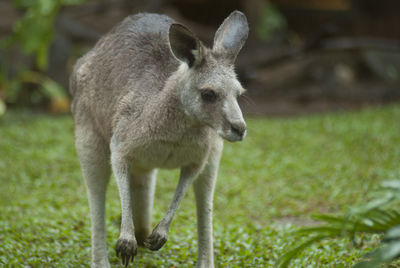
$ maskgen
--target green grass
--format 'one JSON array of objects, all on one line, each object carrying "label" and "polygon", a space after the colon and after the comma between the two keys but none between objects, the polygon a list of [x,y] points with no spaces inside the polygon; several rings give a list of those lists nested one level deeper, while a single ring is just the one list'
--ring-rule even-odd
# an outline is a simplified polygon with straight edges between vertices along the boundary
[{"label": "green grass", "polygon": [[[313,213],[344,213],[349,206],[366,202],[366,193],[377,187],[379,181],[400,178],[400,104],[352,112],[291,118],[266,119],[256,118],[248,119],[248,136],[243,143],[226,143],[215,195],[214,230],[215,259],[217,267],[271,267],[282,253],[304,238],[294,236],[290,233],[295,227],[309,222],[308,218]],[[90,227],[85,189],[73,143],[73,123],[69,116],[57,117],[46,115],[32,115],[27,112],[9,111],[0,121],[0,263],[14,267],[37,266],[52,267],[87,267],[90,262]],[[191,267],[195,263],[197,250],[195,214],[193,192],[185,198],[171,228],[169,241],[158,253],[140,249],[135,261],[138,267]],[[363,253],[375,245],[378,237],[368,235],[362,247],[354,247],[347,239],[325,241],[309,248],[292,263],[291,267],[349,267],[360,259]],[[109,257],[113,265],[118,266],[119,262],[113,249],[118,237],[120,212],[119,199],[115,182],[113,179],[108,190],[107,207],[107,222]],[[177,171],[161,171],[159,175],[155,202],[154,223],[160,220],[170,201],[177,182]]]}]

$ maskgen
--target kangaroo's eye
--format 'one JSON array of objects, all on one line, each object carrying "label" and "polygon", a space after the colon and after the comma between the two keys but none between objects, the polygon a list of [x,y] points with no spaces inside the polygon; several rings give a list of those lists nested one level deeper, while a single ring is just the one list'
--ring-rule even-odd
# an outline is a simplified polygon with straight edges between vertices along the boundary
[{"label": "kangaroo's eye", "polygon": [[204,89],[206,90],[201,90],[201,96],[204,101],[209,102],[215,102],[217,99],[217,93],[216,95],[215,91],[208,89]]}]

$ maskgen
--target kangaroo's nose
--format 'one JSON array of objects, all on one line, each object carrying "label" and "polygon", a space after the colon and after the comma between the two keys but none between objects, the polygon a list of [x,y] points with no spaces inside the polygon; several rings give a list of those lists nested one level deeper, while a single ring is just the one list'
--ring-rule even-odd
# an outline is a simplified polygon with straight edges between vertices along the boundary
[{"label": "kangaroo's nose", "polygon": [[243,139],[246,133],[246,124],[244,123],[233,123],[235,124],[231,124],[231,131],[236,135],[240,137],[240,139]]}]

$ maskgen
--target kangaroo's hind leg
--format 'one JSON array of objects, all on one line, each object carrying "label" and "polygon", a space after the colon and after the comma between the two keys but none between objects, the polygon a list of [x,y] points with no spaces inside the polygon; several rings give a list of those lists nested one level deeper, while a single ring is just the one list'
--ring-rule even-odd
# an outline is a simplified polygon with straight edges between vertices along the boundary
[{"label": "kangaroo's hind leg", "polygon": [[144,174],[134,174],[134,172],[131,173],[131,196],[133,212],[133,218],[135,229],[135,236],[139,246],[140,245],[143,246],[143,243],[150,234],[152,230],[152,214],[154,195],[156,182],[156,178],[157,170],[152,171]]},{"label": "kangaroo's hind leg", "polygon": [[99,135],[86,126],[82,127],[76,125],[75,130],[75,141],[83,175],[86,185],[90,208],[91,224],[91,235],[92,257],[92,267],[110,267],[107,255],[105,219],[105,205],[106,189],[110,176],[111,170],[109,162],[109,150],[107,145]]}]

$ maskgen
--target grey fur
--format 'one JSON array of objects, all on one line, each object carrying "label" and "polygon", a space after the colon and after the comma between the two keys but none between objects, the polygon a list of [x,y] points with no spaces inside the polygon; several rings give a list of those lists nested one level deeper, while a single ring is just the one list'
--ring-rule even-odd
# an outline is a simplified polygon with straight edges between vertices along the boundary
[{"label": "grey fur", "polygon": [[[105,236],[105,194],[111,168],[116,178],[121,200],[122,218],[120,236],[115,250],[121,255],[123,264],[128,265],[136,254],[138,244],[154,250],[161,248],[168,238],[168,231],[175,213],[189,186],[193,183],[197,203],[199,247],[197,267],[213,267],[212,224],[212,204],[214,188],[224,139],[231,141],[241,141],[246,133],[246,126],[236,99],[244,90],[236,78],[232,61],[243,45],[248,31],[247,21],[242,13],[235,11],[225,21],[217,32],[213,49],[206,48],[190,30],[166,16],[153,14],[141,14],[130,16],[99,40],[95,47],[77,62],[70,79],[70,91],[73,96],[72,109],[75,125],[76,146],[88,192],[92,225],[92,267],[109,267]],[[151,233],[151,218],[157,168],[181,168],[181,175],[172,202],[164,218]]]}]

